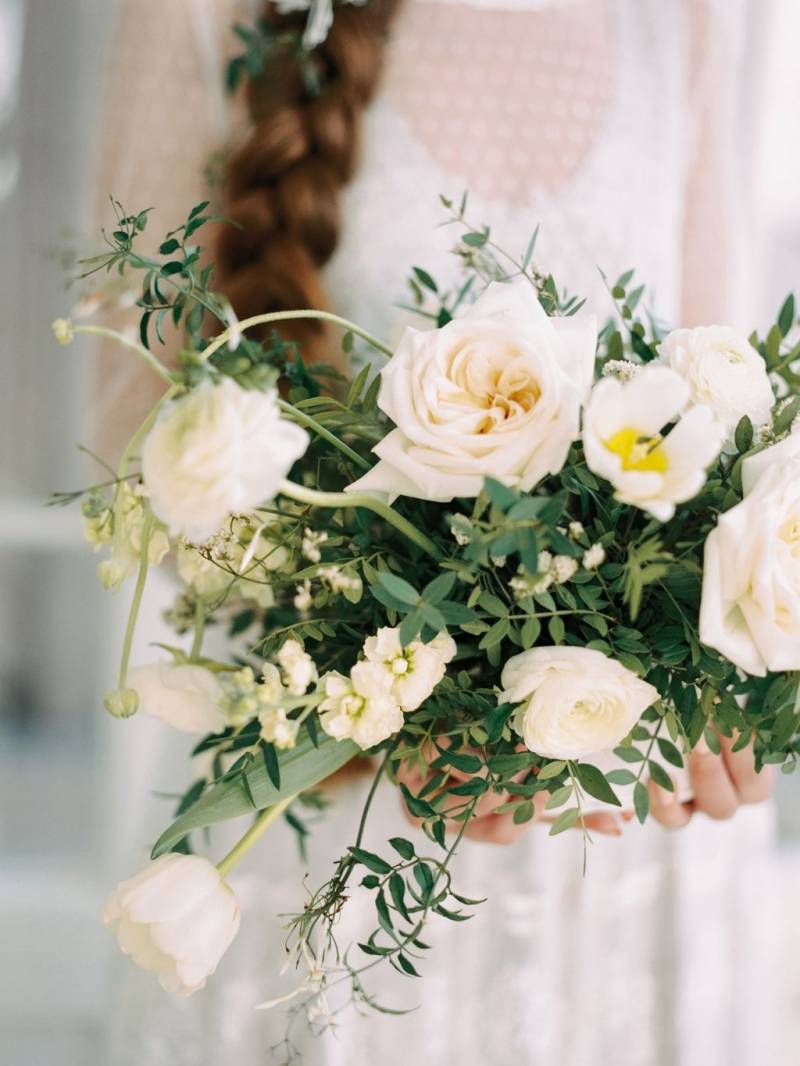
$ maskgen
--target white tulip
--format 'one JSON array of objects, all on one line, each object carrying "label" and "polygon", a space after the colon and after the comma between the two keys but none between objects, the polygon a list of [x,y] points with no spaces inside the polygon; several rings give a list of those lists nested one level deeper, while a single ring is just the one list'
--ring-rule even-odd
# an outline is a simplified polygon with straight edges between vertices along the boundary
[{"label": "white tulip", "polygon": [[135,668],[128,673],[127,686],[137,692],[140,711],[160,719],[177,730],[189,733],[204,734],[218,732],[225,728],[227,722],[220,705],[224,695],[223,689],[216,675],[205,667],[189,664],[177,664],[165,661]]},{"label": "white tulip", "polygon": [[447,633],[441,633],[427,644],[417,639],[404,648],[400,643],[399,628],[382,627],[378,630],[376,635],[366,639],[364,653],[368,661],[383,665],[391,680],[391,692],[403,712],[414,711],[428,698],[444,676],[447,664],[456,654],[456,644]]},{"label": "white tulip", "polygon": [[749,675],[764,676],[767,671],[800,671],[800,429],[781,442],[743,461],[744,500],[722,515],[706,540],[699,633],[703,643],[719,652]]},{"label": "white tulip", "polygon": [[351,487],[352,491],[372,490],[436,501],[478,496],[487,476],[527,491],[549,474],[558,473],[579,430],[580,408],[591,382],[596,344],[595,320],[586,316],[548,318],[528,280],[511,283],[493,283],[471,308],[440,329],[429,331],[407,330],[396,352],[381,373],[379,405],[397,426],[373,450],[380,460],[374,468]]},{"label": "white tulip", "polygon": [[240,924],[240,913],[235,895],[209,860],[201,856],[170,853],[157,859],[138,875],[121,883],[106,904],[103,914],[104,923],[114,929],[121,949],[141,968],[157,973],[162,988],[186,996],[202,988],[236,935]]},{"label": "white tulip", "polygon": [[[675,513],[676,504],[689,500],[699,492],[706,480],[706,469],[720,453],[726,431],[706,406],[696,406],[682,414],[690,398],[690,387],[678,374],[666,367],[649,365],[627,383],[605,377],[594,386],[584,414],[583,442],[587,463],[591,470],[612,483],[618,500],[645,510],[661,521],[668,521]],[[661,435],[664,427],[676,420],[676,424],[666,436]]]},{"label": "white tulip", "polygon": [[746,414],[756,428],[769,422],[774,396],[764,360],[748,341],[734,330],[722,325],[673,330],[659,345],[660,358],[689,385],[691,402],[708,407],[727,430],[726,447],[732,443],[733,433],[739,420]]},{"label": "white tulip", "polygon": [[556,759],[582,759],[613,748],[627,735],[646,709],[660,697],[658,691],[619,663],[598,651],[583,647],[536,647],[509,659],[502,672],[500,702],[521,703],[513,719],[513,725],[529,750],[541,756]]},{"label": "white tulip", "polygon": [[403,713],[392,693],[392,677],[382,664],[370,662],[360,662],[353,666],[348,678],[332,670],[319,681],[326,696],[319,707],[321,725],[325,732],[336,740],[350,739],[364,750],[370,748],[398,732],[403,726]]},{"label": "white tulip", "polygon": [[142,451],[143,476],[155,514],[177,535],[183,534],[193,543],[201,543],[217,531],[231,514],[245,513],[273,497],[295,461],[304,453],[310,439],[303,429],[280,417],[274,391],[245,390],[228,377],[216,384],[207,381],[167,406],[146,439]]}]

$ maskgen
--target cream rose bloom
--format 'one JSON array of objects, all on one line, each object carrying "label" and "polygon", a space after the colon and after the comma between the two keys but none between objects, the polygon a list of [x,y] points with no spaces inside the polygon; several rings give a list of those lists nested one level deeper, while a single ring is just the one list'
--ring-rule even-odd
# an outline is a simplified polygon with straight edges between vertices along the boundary
[{"label": "cream rose bloom", "polygon": [[[690,387],[677,373],[665,366],[651,365],[642,368],[629,382],[607,378],[594,385],[584,416],[583,439],[587,464],[592,471],[611,482],[617,499],[647,511],[662,522],[673,518],[677,504],[689,500],[700,491],[706,481],[706,469],[719,454],[726,431],[706,406],[697,406],[685,411],[690,395]],[[661,431],[673,421],[675,425],[665,434]]]},{"label": "cream rose bloom", "polygon": [[305,452],[309,438],[303,429],[281,418],[274,391],[245,390],[228,377],[216,384],[205,382],[168,406],[146,438],[142,452],[142,470],[154,513],[177,535],[184,535],[192,542],[201,543],[214,534],[231,514],[247,512],[273,496],[294,462]]},{"label": "cream rose bloom", "polygon": [[746,414],[754,426],[760,427],[769,421],[774,401],[774,396],[764,360],[745,338],[729,327],[707,326],[673,331],[660,343],[659,352],[664,363],[677,373],[690,386],[690,403],[706,405],[726,428],[730,445],[737,423]]},{"label": "cream rose bloom", "polygon": [[456,654],[456,642],[446,633],[439,633],[428,645],[417,639],[405,647],[401,645],[398,628],[382,627],[364,643],[364,653],[367,661],[379,664],[386,670],[391,680],[391,692],[402,710],[408,712],[415,710],[428,698],[444,676],[447,664]]},{"label": "cream rose bloom", "polygon": [[582,759],[612,748],[627,735],[646,709],[660,697],[658,691],[619,663],[598,651],[581,647],[536,647],[509,659],[502,672],[500,702],[521,703],[513,719],[513,725],[529,750],[541,756],[556,759]]},{"label": "cream rose bloom", "polygon": [[115,930],[120,949],[142,968],[156,973],[163,989],[186,996],[202,988],[236,935],[240,924],[240,912],[235,896],[210,860],[200,856],[171,853],[157,859],[138,875],[120,884],[105,906],[102,919]]},{"label": "cream rose bloom", "polygon": [[327,673],[319,683],[326,696],[319,706],[320,720],[323,730],[336,740],[350,739],[364,750],[370,748],[398,732],[403,726],[403,713],[392,693],[392,677],[381,664],[371,662],[359,662],[352,667],[349,678],[335,671]]},{"label": "cream rose bloom", "polygon": [[703,643],[715,649],[749,675],[764,676],[768,671],[800,671],[800,430],[795,430],[785,440],[743,461],[744,500],[720,516],[717,526],[706,539],[699,632]]},{"label": "cream rose bloom", "polygon": [[487,476],[527,490],[562,468],[571,444],[578,437],[580,408],[592,380],[596,342],[595,319],[587,316],[549,318],[544,312],[529,281],[492,284],[470,309],[443,327],[432,331],[407,330],[395,353],[382,372],[379,405],[397,426],[373,449],[380,462],[349,489],[356,491],[372,490],[436,501],[478,496]]},{"label": "cream rose bloom", "polygon": [[140,711],[160,719],[177,730],[189,733],[204,734],[218,732],[225,728],[227,722],[220,705],[225,693],[216,675],[207,669],[197,665],[162,662],[135,668],[128,673],[127,685],[137,693]]}]

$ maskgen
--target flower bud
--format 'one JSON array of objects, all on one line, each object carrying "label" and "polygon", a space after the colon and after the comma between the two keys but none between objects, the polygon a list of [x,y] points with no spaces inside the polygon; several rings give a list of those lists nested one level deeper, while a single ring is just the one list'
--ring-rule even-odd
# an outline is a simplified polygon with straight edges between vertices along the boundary
[{"label": "flower bud", "polygon": [[137,712],[139,704],[139,696],[135,690],[127,688],[111,690],[104,697],[104,705],[107,711],[116,718],[128,718]]},{"label": "flower bud", "polygon": [[68,319],[58,318],[52,324],[52,330],[55,338],[58,343],[65,346],[71,343],[74,338],[74,330],[73,325]]}]

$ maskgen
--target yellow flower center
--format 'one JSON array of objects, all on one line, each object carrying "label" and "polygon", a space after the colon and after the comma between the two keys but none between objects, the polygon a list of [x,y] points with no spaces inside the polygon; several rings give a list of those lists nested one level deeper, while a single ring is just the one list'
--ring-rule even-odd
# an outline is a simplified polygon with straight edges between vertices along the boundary
[{"label": "yellow flower center", "polygon": [[625,427],[604,441],[606,448],[613,453],[620,456],[623,470],[631,471],[664,473],[668,467],[668,458],[661,445],[663,440],[661,436],[649,436],[632,427]]},{"label": "yellow flower center", "polygon": [[365,702],[364,698],[354,693],[343,697],[341,703],[341,708],[344,714],[351,718],[356,718],[361,714],[365,706]]}]

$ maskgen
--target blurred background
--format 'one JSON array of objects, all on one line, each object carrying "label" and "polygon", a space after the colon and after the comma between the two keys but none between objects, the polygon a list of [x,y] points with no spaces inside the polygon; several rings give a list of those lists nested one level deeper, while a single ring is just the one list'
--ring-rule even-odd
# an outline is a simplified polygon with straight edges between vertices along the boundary
[{"label": "blurred background", "polygon": [[[65,350],[54,345],[49,322],[69,309],[72,298],[65,290],[64,252],[86,246],[95,233],[98,196],[97,180],[103,91],[118,5],[115,0],[0,0],[0,557],[0,1049],[0,1060],[9,1066],[101,1066],[105,1059],[108,976],[113,942],[97,919],[108,885],[132,866],[125,826],[138,817],[126,804],[131,772],[126,732],[104,714],[100,697],[112,680],[128,594],[105,595],[94,576],[96,562],[82,541],[78,509],[42,510],[49,491],[80,488],[87,480],[87,462],[73,442],[90,439],[85,421],[95,372],[92,347],[82,341]],[[741,73],[742,162],[754,203],[753,255],[746,265],[748,295],[759,326],[769,324],[784,294],[800,282],[800,4],[793,0],[751,4],[746,67]],[[800,886],[800,782],[782,778],[778,798],[783,892]]]}]

